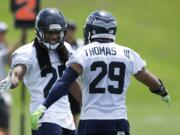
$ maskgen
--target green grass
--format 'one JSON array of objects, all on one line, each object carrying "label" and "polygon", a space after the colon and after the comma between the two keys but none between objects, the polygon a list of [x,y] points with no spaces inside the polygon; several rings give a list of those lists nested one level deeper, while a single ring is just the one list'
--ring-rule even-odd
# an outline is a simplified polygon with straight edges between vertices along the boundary
[{"label": "green grass", "polygon": [[[89,1],[85,0],[43,0],[41,5],[44,7],[57,7],[65,14],[66,18],[74,19],[78,25],[78,31],[77,36],[82,38],[82,29],[87,15],[94,10],[99,9],[103,9],[112,12],[117,19],[118,29],[116,41],[120,44],[125,45],[137,51],[146,60],[148,65],[147,68],[160,77],[164,82],[172,97],[172,103],[170,109],[164,104],[159,97],[152,94],[144,86],[133,79],[127,95],[127,102],[129,119],[131,126],[131,131],[132,135],[179,135],[180,131],[179,127],[180,123],[180,99],[179,97],[180,93],[179,89],[180,61],[180,20],[179,16],[180,10],[179,6],[180,2],[179,0],[153,0],[149,1],[143,0],[93,0]],[[21,31],[13,28],[13,17],[9,9],[9,0],[2,0],[0,7],[0,20],[8,22],[9,27],[9,31],[7,35],[7,40],[12,44],[20,38]],[[17,89],[12,91],[13,99],[11,126],[14,135],[19,135],[20,95],[20,86]],[[28,106],[29,96],[27,92],[26,111],[26,135],[30,135],[29,116]],[[28,41],[32,40],[34,36],[33,29],[28,34]]]}]

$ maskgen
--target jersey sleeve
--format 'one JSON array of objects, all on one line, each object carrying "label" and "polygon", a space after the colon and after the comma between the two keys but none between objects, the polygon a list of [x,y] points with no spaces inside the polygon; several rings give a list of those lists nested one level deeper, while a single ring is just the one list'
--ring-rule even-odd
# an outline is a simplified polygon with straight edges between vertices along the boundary
[{"label": "jersey sleeve", "polygon": [[135,74],[142,70],[142,68],[146,66],[146,62],[143,60],[139,54],[132,50],[130,50],[130,58],[132,61],[132,74]]},{"label": "jersey sleeve", "polygon": [[84,63],[83,65],[83,52],[82,54],[83,50],[82,52],[82,47],[78,49],[77,50],[70,53],[69,59],[66,64],[67,67],[72,64],[75,63],[80,64],[83,68]]},{"label": "jersey sleeve", "polygon": [[64,42],[64,44],[69,53],[72,53],[73,51],[73,50],[70,44],[66,42]]},{"label": "jersey sleeve", "polygon": [[30,66],[32,61],[30,57],[31,53],[29,50],[31,48],[20,47],[22,48],[17,49],[12,55],[12,59],[11,68],[15,67],[16,65],[21,64],[25,65],[28,71],[30,68]]}]

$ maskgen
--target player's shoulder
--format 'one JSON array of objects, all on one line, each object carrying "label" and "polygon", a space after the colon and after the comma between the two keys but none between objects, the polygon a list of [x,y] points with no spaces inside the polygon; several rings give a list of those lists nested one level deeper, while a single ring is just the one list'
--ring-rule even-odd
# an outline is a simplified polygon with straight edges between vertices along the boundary
[{"label": "player's shoulder", "polygon": [[132,49],[128,47],[121,44],[113,43],[111,43],[111,45],[116,47],[117,49],[125,51],[123,50],[130,50],[128,51],[132,50]]},{"label": "player's shoulder", "polygon": [[114,43],[118,49],[125,51],[127,51],[131,53],[137,52],[134,50],[133,49],[121,44],[118,44]]},{"label": "player's shoulder", "polygon": [[129,57],[132,61],[134,58],[135,57],[139,57],[139,55],[136,51],[131,48],[128,47],[121,44],[119,44],[113,43],[116,45],[116,49],[117,48],[119,53],[123,53],[125,57],[126,56],[128,59]]},{"label": "player's shoulder", "polygon": [[29,65],[31,65],[33,61],[33,59],[36,55],[36,53],[32,52],[36,50],[34,48],[36,47],[33,47],[33,43],[35,42],[31,42],[31,43],[26,44],[20,47],[16,50],[15,51],[12,55],[12,62],[11,66],[13,67],[18,64],[23,64],[27,66],[28,69],[29,67]]},{"label": "player's shoulder", "polygon": [[17,49],[13,52],[13,56],[15,54],[19,54],[23,53],[30,54],[32,52],[33,48],[33,42],[23,45]]},{"label": "player's shoulder", "polygon": [[13,60],[18,59],[29,60],[35,57],[36,57],[35,48],[36,47],[33,47],[34,42],[32,42],[27,44],[26,44],[20,47],[12,53],[12,59],[15,59]]},{"label": "player's shoulder", "polygon": [[73,51],[76,53],[83,53],[83,50],[87,48],[87,46],[85,45],[81,45],[83,46],[79,46],[76,50]]}]

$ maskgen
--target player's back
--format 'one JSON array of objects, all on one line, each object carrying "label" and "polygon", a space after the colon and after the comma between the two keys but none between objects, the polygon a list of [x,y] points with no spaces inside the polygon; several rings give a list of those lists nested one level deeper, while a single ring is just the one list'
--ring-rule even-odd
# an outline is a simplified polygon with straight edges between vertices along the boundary
[{"label": "player's back", "polygon": [[[125,102],[126,91],[130,83],[130,76],[135,73],[140,69],[143,64],[136,68],[134,64],[134,58],[140,56],[130,49],[126,47],[120,46],[114,43],[102,43],[94,42],[79,49],[76,53],[76,57],[75,61],[82,65],[83,69],[82,77],[83,81],[83,103],[81,115],[81,119],[127,119],[127,111],[126,107]],[[73,60],[71,58],[71,63]]]}]

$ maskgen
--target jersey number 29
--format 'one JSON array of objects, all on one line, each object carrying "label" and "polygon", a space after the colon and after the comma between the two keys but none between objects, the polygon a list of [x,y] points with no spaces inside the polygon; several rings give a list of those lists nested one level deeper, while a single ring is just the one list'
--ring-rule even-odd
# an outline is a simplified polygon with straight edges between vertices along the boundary
[{"label": "jersey number 29", "polygon": [[[98,67],[99,69],[100,67],[101,71],[94,80],[90,83],[89,88],[89,92],[92,94],[101,93],[105,93],[105,89],[107,88],[101,87],[97,87],[96,85],[107,75],[109,80],[113,81],[117,81],[118,83],[118,87],[116,88],[112,85],[109,84],[107,87],[108,91],[113,94],[121,94],[123,91],[124,83],[125,71],[125,67],[126,67],[124,63],[122,62],[113,62],[109,63],[109,65],[107,64],[103,61],[97,61],[93,63],[92,63],[91,67],[91,71],[96,71]],[[118,70],[118,74],[115,74],[115,70]]]}]

